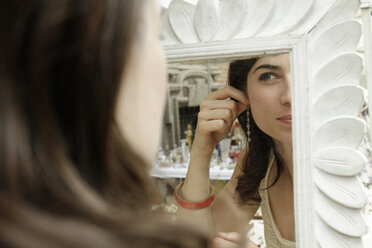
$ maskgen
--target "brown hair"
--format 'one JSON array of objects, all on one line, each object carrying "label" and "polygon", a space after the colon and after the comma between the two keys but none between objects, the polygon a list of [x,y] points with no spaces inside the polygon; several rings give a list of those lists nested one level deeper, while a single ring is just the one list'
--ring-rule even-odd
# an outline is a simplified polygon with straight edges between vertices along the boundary
[{"label": "brown hair", "polygon": [[[258,191],[263,189],[259,189],[260,182],[265,177],[268,167],[271,150],[273,150],[278,168],[278,172],[274,181],[268,188],[272,187],[278,180],[282,171],[283,166],[277,158],[279,157],[276,150],[275,145],[271,137],[259,129],[251,113],[249,113],[250,127],[250,139],[249,146],[246,146],[247,151],[245,152],[246,156],[243,158],[242,169],[243,174],[239,176],[236,191],[237,191],[242,204],[248,204],[257,205],[261,200]],[[244,92],[247,92],[247,82],[248,74],[259,58],[251,58],[249,59],[237,60],[230,63],[228,75],[228,81],[230,85]],[[245,111],[238,116],[238,120],[242,127],[247,136],[247,127],[248,111]]]},{"label": "brown hair", "polygon": [[0,3],[0,185],[0,247],[149,247],[206,247],[209,241],[197,232],[174,227],[150,216],[151,203],[155,194],[153,185],[143,160],[130,148],[116,125],[114,113],[121,75],[127,64],[132,45],[139,37],[142,24],[141,20],[146,0],[57,0],[13,0]]}]

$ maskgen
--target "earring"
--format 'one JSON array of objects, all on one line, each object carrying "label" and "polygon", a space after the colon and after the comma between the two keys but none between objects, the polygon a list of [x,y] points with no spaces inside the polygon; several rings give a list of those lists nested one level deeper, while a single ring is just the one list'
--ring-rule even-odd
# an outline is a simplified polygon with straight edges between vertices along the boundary
[{"label": "earring", "polygon": [[249,144],[251,140],[250,135],[250,107],[248,104],[247,113],[247,141]]}]

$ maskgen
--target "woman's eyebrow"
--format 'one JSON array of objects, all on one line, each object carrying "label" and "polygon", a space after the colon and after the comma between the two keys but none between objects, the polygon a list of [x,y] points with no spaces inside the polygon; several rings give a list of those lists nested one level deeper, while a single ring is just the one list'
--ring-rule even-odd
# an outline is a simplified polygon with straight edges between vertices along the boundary
[{"label": "woman's eyebrow", "polygon": [[254,70],[254,74],[258,69],[268,69],[277,70],[281,67],[274,65],[268,64],[264,64],[259,66]]}]

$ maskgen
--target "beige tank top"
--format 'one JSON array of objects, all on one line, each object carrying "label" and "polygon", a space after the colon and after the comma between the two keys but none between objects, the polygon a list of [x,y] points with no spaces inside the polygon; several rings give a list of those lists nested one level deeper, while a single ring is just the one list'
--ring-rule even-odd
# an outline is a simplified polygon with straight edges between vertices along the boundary
[{"label": "beige tank top", "polygon": [[[266,246],[268,248],[295,248],[295,242],[283,238],[280,233],[275,222],[271,212],[269,201],[268,190],[258,190],[261,198],[261,205],[260,203],[264,225],[264,230]],[[268,186],[267,182],[270,171],[274,162],[274,156],[271,156],[269,163],[268,169],[266,173],[265,178],[261,181],[260,185],[260,189],[264,189]]]}]

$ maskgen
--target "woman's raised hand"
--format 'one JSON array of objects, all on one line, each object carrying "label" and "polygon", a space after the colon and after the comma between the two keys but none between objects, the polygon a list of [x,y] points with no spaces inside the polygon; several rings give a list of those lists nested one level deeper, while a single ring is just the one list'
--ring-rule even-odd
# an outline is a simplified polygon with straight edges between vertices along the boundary
[{"label": "woman's raised hand", "polygon": [[[194,141],[192,145],[190,156],[190,162],[185,180],[182,189],[182,194],[185,200],[195,202],[202,202],[210,196],[210,166],[211,156],[217,143],[221,141],[230,132],[234,121],[240,113],[247,109],[248,100],[244,92],[238,90],[230,86],[228,86],[209,94],[200,105],[200,111],[198,115],[198,121]],[[211,207],[206,207],[197,211],[187,209],[180,207],[177,212],[179,219],[197,224],[199,229],[201,228],[213,235],[215,230],[215,222],[212,218]],[[224,240],[217,240],[217,242]],[[227,242],[232,242],[225,240]]]},{"label": "woman's raised hand", "polygon": [[[200,111],[198,115],[198,122],[196,130],[195,137],[193,144],[193,149],[200,149],[208,153],[212,153],[216,145],[223,139],[224,139],[231,130],[232,125],[234,121],[241,113],[247,109],[249,102],[245,93],[231,86],[226,86],[208,95],[200,105]],[[231,100],[233,99],[238,101]]]}]

